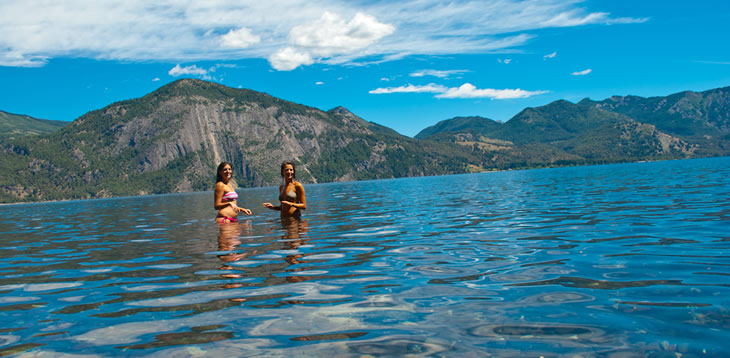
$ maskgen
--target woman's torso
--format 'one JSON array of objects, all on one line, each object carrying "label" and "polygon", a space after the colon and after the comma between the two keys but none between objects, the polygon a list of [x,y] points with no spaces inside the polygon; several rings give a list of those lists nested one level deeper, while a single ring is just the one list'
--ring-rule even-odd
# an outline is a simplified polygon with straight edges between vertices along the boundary
[{"label": "woman's torso", "polygon": [[[225,203],[230,202],[235,204],[237,199],[238,199],[238,195],[230,184],[224,184],[224,191],[223,196],[221,201]],[[218,211],[218,217],[225,217],[234,218],[238,216],[238,212],[230,206],[225,206],[224,208]]]},{"label": "woman's torso", "polygon": [[280,191],[279,200],[282,201],[287,201],[296,203],[297,201],[297,194],[296,187],[294,183],[291,183],[283,185],[280,187]]},{"label": "woman's torso", "polygon": [[[297,191],[297,186],[294,181],[280,186],[280,191],[279,200],[283,202],[284,201],[295,203],[299,203]],[[299,209],[293,206],[282,203],[281,206],[281,216],[300,216],[301,214]]]}]

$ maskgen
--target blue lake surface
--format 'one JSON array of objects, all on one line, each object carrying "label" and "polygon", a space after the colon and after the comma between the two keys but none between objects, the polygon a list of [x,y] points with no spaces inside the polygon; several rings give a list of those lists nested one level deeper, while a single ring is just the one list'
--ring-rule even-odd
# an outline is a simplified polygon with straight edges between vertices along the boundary
[{"label": "blue lake surface", "polygon": [[564,168],[328,184],[306,185],[308,207],[301,222],[282,222],[276,212],[262,208],[260,203],[277,199],[277,188],[239,189],[239,205],[252,209],[255,214],[238,224],[215,225],[212,192],[0,206],[0,356],[148,356],[153,357],[294,356],[383,357],[387,356],[478,357],[492,356],[573,357],[721,357],[730,355],[730,158],[703,159]]}]

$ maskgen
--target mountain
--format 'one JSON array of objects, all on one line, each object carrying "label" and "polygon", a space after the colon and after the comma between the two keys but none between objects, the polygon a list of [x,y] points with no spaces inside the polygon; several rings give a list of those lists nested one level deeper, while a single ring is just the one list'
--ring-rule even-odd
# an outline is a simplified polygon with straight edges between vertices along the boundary
[{"label": "mountain", "polygon": [[477,116],[473,116],[469,117],[457,117],[447,120],[443,120],[432,126],[425,128],[413,138],[422,139],[441,133],[448,132],[457,132],[462,133],[467,132],[475,134],[488,132],[499,127],[500,123],[490,119]]},{"label": "mountain", "polygon": [[562,157],[557,162],[567,159],[576,163],[583,161],[587,163],[672,158],[682,158],[725,155],[730,155],[730,87],[698,93],[684,92],[664,97],[641,98],[636,96],[614,97],[599,102],[585,99],[576,104],[560,100],[541,107],[525,109],[505,123],[479,121],[473,120],[465,124],[464,118],[455,118],[441,122],[420,132],[417,137],[427,140],[458,143],[480,147],[486,151],[496,149],[495,144],[505,151],[529,146],[537,150],[549,150]]},{"label": "mountain", "polygon": [[20,137],[4,143],[0,160],[0,201],[4,202],[104,197],[203,190],[213,189],[216,165],[223,160],[233,163],[237,184],[242,187],[277,185],[280,181],[279,165],[284,159],[297,162],[297,178],[307,183],[459,173],[465,172],[470,165],[481,165],[480,158],[453,144],[421,141],[403,136],[388,128],[363,120],[341,107],[325,112],[318,109],[285,101],[266,94],[245,89],[235,89],[206,81],[183,79],[164,86],[141,98],[118,102],[85,114],[57,132],[36,138]]},{"label": "mountain", "polygon": [[693,154],[693,147],[680,139],[657,130],[655,126],[636,121],[625,115],[588,106],[577,105],[564,100],[560,100],[538,108],[528,108],[519,113],[497,131],[490,134],[498,139],[508,140],[518,144],[531,144],[536,143],[549,145],[567,153],[579,156],[588,160],[621,160],[629,158],[648,158],[665,156],[674,157],[686,157]]},{"label": "mountain", "polygon": [[525,109],[504,123],[481,117],[456,117],[426,128],[414,138],[403,136],[389,128],[364,120],[342,107],[325,111],[276,98],[264,93],[192,79],[184,79],[170,83],[143,97],[119,102],[87,113],[60,129],[34,135],[17,135],[30,132],[40,121],[19,133],[17,116],[12,127],[0,131],[17,133],[0,139],[0,202],[8,202],[92,198],[205,190],[213,189],[216,166],[222,161],[232,162],[238,187],[270,186],[280,183],[279,164],[284,160],[293,160],[297,165],[297,177],[304,183],[327,182],[447,174],[491,170],[730,155],[729,123],[730,105],[729,87],[700,93],[684,92],[665,97],[612,97],[603,101],[582,100],[577,104],[562,100],[539,107]]},{"label": "mountain", "polygon": [[0,111],[0,139],[4,138],[24,136],[25,135],[35,135],[52,133],[66,126],[69,122],[40,119],[35,118],[25,115],[21,115]]},{"label": "mountain", "polygon": [[698,154],[704,156],[727,155],[730,150],[730,86],[701,92],[686,91],[663,97],[652,97],[646,98],[635,96],[614,96],[602,101],[594,101],[586,98],[578,103],[581,105],[590,106],[626,115],[640,122],[654,125],[657,129],[670,135],[678,137],[698,145]]}]

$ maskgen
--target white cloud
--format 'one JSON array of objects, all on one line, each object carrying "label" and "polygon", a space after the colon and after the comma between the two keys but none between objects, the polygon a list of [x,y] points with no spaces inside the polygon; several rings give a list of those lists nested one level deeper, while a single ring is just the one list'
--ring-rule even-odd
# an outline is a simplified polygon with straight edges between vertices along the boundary
[{"label": "white cloud", "polygon": [[294,27],[290,32],[290,40],[291,44],[304,48],[317,56],[328,57],[334,55],[350,53],[368,47],[385,36],[390,35],[396,29],[392,25],[379,22],[375,17],[358,12],[351,21],[347,22],[335,13],[325,12],[320,19],[314,22]]},{"label": "white cloud", "polygon": [[579,14],[577,10],[571,10],[557,14],[542,21],[539,25],[542,27],[569,27],[585,25],[589,24],[602,23],[609,21],[608,13],[602,12],[592,13],[584,15]]},{"label": "white cloud", "polygon": [[30,56],[24,54],[19,51],[12,51],[14,50],[3,52],[0,49],[0,66],[25,67],[40,67],[44,66],[47,62],[48,58],[43,56]]},{"label": "white cloud", "polygon": [[499,59],[498,61],[499,63],[510,64],[512,60],[513,59]]},{"label": "white cloud", "polygon": [[547,93],[547,91],[527,91],[519,89],[478,89],[473,85],[469,83],[466,83],[457,88],[451,88],[443,93],[436,96],[438,98],[482,98],[505,99],[527,98],[536,95]]},{"label": "white cloud", "polygon": [[557,56],[557,52],[552,52],[554,53],[547,54],[542,57],[545,59],[551,59],[556,57]]},{"label": "white cloud", "polygon": [[175,67],[168,71],[168,74],[174,77],[177,77],[185,75],[207,76],[208,70],[200,68],[195,65],[183,67],[181,67],[178,63]]},{"label": "white cloud", "polygon": [[[317,20],[306,24],[293,27],[289,34],[289,40],[290,46],[279,51],[269,58],[272,67],[281,70],[291,70],[301,65],[307,65],[315,62],[325,60],[329,63],[343,63],[366,54],[361,52],[384,37],[391,34],[395,30],[394,26],[379,22],[375,17],[358,12],[348,23],[337,14],[330,12],[326,12]],[[282,57],[286,57],[285,64],[282,66]]]},{"label": "white cloud", "polygon": [[273,68],[282,71],[290,71],[302,65],[310,65],[314,63],[314,61],[308,53],[304,52],[300,52],[290,47],[287,47],[276,52],[268,59]]},{"label": "white cloud", "polygon": [[432,76],[440,78],[446,78],[450,76],[465,73],[470,71],[467,70],[423,70],[414,72],[409,75],[412,77],[417,77]]},{"label": "white cloud", "polygon": [[[235,68],[237,65],[229,64],[216,64],[206,69],[205,68],[201,68],[196,65],[192,65],[183,67],[178,64],[167,72],[169,75],[174,77],[187,76],[191,76],[200,78],[206,80],[214,80],[219,82],[223,82],[223,78],[219,76],[217,79],[211,75],[216,72],[220,68]],[[160,81],[159,77],[152,80],[155,81]]]},{"label": "white cloud", "polygon": [[534,36],[535,31],[547,27],[582,26],[588,24],[620,24],[646,22],[646,18],[612,18],[607,12],[587,12],[581,1],[531,0],[461,0],[446,2],[438,0],[418,0],[353,2],[344,0],[284,0],[269,2],[248,0],[232,1],[162,0],[155,2],[144,0],[66,0],[62,1],[32,0],[1,0],[0,7],[0,66],[43,66],[49,59],[62,57],[133,61],[165,61],[182,62],[232,60],[247,58],[272,59],[274,68],[288,68],[315,63],[338,64],[368,64],[395,60],[412,55],[438,55],[516,51]]},{"label": "white cloud", "polygon": [[643,23],[649,21],[649,18],[618,18],[614,19],[608,19],[605,24],[626,24]]},{"label": "white cloud", "polygon": [[319,81],[314,84],[318,85],[324,85],[324,82],[320,81]]},{"label": "white cloud", "polygon": [[159,79],[161,78],[157,77],[151,80],[154,82],[157,82],[161,80]]},{"label": "white cloud", "polygon": [[243,27],[237,30],[231,30],[225,35],[221,36],[221,46],[229,48],[246,48],[250,46],[258,43],[261,41],[260,37],[251,33],[249,29]]},{"label": "white cloud", "polygon": [[406,93],[442,93],[448,89],[443,86],[434,84],[422,85],[416,85],[408,84],[408,85],[397,87],[378,88],[370,91],[368,93],[375,94]]},{"label": "white cloud", "polygon": [[208,69],[209,72],[214,72],[218,70],[220,68],[235,68],[238,66],[234,64],[216,64]]},{"label": "white cloud", "polygon": [[504,99],[508,99],[525,98],[541,94],[547,93],[547,91],[527,91],[519,89],[478,89],[473,85],[469,83],[465,83],[459,87],[455,87],[451,88],[432,83],[427,85],[415,85],[409,84],[404,86],[396,87],[378,88],[368,92],[374,94],[409,93],[436,93],[436,98],[481,98]]},{"label": "white cloud", "polygon": [[571,73],[571,75],[576,76],[582,76],[590,74],[592,71],[592,69],[585,69],[587,70],[578,71]]}]

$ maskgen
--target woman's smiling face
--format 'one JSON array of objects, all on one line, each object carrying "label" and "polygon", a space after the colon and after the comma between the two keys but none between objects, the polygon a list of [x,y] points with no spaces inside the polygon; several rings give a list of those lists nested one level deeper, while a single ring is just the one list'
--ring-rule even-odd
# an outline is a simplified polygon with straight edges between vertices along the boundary
[{"label": "woman's smiling face", "polygon": [[232,176],[232,167],[229,165],[225,165],[221,170],[220,172],[221,176],[224,180],[230,180],[230,179]]},{"label": "woman's smiling face", "polygon": [[294,168],[292,165],[288,164],[284,166],[284,167],[282,170],[282,176],[286,179],[290,179],[294,177]]}]

